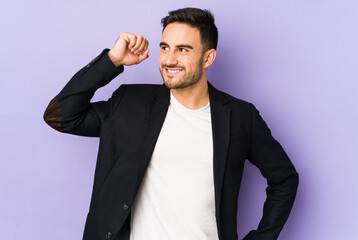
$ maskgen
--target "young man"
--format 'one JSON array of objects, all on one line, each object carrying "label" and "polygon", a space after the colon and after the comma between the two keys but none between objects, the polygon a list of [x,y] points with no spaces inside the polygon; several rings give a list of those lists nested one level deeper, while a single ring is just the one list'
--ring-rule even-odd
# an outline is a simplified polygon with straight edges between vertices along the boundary
[{"label": "young man", "polygon": [[105,50],[89,64],[78,72],[50,103],[44,114],[45,122],[59,131],[79,135],[100,137],[100,143],[91,203],[83,239],[88,240],[108,239],[127,240],[193,239],[222,240],[237,239],[236,223],[238,195],[245,158],[257,166],[268,182],[267,195],[262,218],[257,229],[246,235],[245,240],[272,240],[277,238],[292,208],[298,184],[298,174],[279,143],[271,136],[270,131],[253,105],[217,90],[207,82],[207,69],[215,59],[218,34],[213,17],[209,11],[191,8],[186,8],[170,12],[168,16],[162,19],[163,31],[160,46],[159,68],[165,85],[122,85],[113,94],[110,100],[93,103],[89,102],[96,90],[105,85],[123,71],[123,67],[140,63],[149,56],[148,41],[140,35],[123,32],[111,50]]}]

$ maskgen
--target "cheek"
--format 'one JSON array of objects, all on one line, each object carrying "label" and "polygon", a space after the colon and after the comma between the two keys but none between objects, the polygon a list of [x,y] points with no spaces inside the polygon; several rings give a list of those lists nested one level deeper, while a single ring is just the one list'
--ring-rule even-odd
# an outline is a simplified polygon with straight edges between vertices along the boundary
[{"label": "cheek", "polygon": [[195,56],[188,56],[187,60],[186,58],[185,61],[188,67],[189,66],[191,67],[189,68],[195,69],[199,66],[200,66],[201,63],[201,59]]},{"label": "cheek", "polygon": [[165,58],[166,58],[164,53],[160,52],[159,57],[158,61],[159,59],[159,64],[161,67],[161,64],[163,64],[165,60]]}]

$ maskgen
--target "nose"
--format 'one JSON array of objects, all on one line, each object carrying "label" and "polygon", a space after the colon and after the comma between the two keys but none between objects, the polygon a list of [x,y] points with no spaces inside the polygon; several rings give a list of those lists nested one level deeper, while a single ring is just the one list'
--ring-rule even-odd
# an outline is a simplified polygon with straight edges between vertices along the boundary
[{"label": "nose", "polygon": [[169,66],[173,66],[177,65],[178,61],[177,62],[177,57],[174,51],[169,51],[171,52],[168,52],[165,60],[165,64]]}]

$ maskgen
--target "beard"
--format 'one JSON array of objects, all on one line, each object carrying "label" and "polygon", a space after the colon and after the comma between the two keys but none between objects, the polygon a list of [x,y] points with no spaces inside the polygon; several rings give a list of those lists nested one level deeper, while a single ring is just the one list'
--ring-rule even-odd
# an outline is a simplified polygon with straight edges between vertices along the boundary
[{"label": "beard", "polygon": [[180,78],[173,81],[171,81],[172,78],[167,76],[162,72],[165,71],[165,68],[176,68],[180,67],[184,70],[186,69],[176,65],[162,65],[160,72],[163,79],[164,85],[169,89],[183,89],[191,86],[196,84],[201,78],[202,76],[202,72],[203,58],[202,56],[197,65],[196,68],[197,71],[187,72],[182,76],[173,78]]}]

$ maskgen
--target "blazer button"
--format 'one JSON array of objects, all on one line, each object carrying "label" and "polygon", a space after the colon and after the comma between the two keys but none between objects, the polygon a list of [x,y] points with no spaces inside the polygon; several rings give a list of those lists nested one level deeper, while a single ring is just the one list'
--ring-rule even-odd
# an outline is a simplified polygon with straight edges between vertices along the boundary
[{"label": "blazer button", "polygon": [[111,232],[107,232],[105,236],[106,239],[111,239],[112,237],[112,233]]},{"label": "blazer button", "polygon": [[129,208],[130,207],[126,204],[123,205],[123,210],[127,211]]}]

